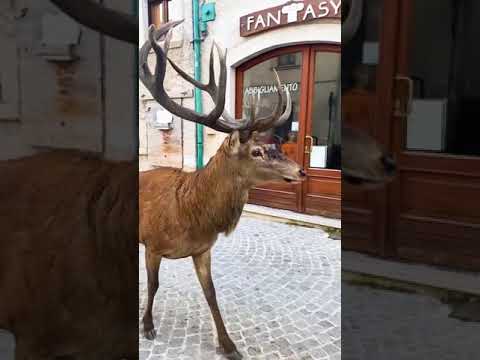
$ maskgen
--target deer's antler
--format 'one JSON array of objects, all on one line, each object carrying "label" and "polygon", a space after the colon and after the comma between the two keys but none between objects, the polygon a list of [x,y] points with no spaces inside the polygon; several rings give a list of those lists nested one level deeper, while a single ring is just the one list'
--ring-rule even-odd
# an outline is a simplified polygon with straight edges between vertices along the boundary
[{"label": "deer's antler", "polygon": [[[147,88],[157,102],[167,110],[181,118],[202,124],[218,131],[225,132],[229,132],[240,127],[240,125],[220,118],[225,106],[226,80],[226,56],[220,49],[218,45],[214,42],[210,54],[210,71],[208,84],[204,84],[192,78],[187,74],[168,58],[168,53],[171,36],[170,30],[183,21],[178,21],[165,24],[156,29],[154,25],[150,26],[149,31],[149,39],[140,50],[139,61],[139,76],[142,82]],[[213,100],[215,105],[214,109],[208,114],[202,114],[181,106],[172,100],[166,92],[164,88],[164,82],[166,71],[167,59],[183,79],[195,86],[207,92]],[[219,54],[220,71],[218,85],[215,83],[214,64],[214,47]],[[148,65],[148,55],[152,47],[156,55],[156,67],[153,74]],[[160,47],[158,41],[165,39],[164,48]]]},{"label": "deer's antler", "polygon": [[126,42],[134,44],[138,43],[138,20],[136,16],[127,14],[107,8],[92,0],[49,0],[61,10],[81,24],[85,26],[101,33]]},{"label": "deer's antler", "polygon": [[363,0],[349,0],[343,3],[344,4],[349,5],[349,9],[347,18],[345,20],[342,24],[342,43],[345,44],[349,42],[354,36],[358,30],[360,25],[363,14]]},{"label": "deer's antler", "polygon": [[260,110],[260,95],[255,96],[251,96],[246,105],[249,109],[247,117],[240,119],[234,119],[225,109],[222,116],[230,122],[234,122],[242,125],[239,129],[241,132],[241,140],[246,141],[254,131],[263,132],[272,128],[280,126],[287,121],[291,114],[292,110],[292,104],[291,95],[289,89],[285,86],[286,100],[286,104],[284,103],[282,93],[282,85],[276,69],[273,69],[277,86],[277,104],[272,114],[264,117],[258,117]]},{"label": "deer's antler", "polygon": [[[209,81],[206,85],[193,78],[180,68],[168,57],[168,53],[172,29],[183,21],[168,22],[157,29],[153,24],[149,29],[149,40],[140,48],[139,61],[139,76],[142,82],[150,92],[156,101],[167,110],[181,118],[202,124],[218,131],[228,133],[237,130],[241,131],[243,141],[247,140],[254,131],[263,131],[282,124],[287,120],[290,115],[292,107],[290,92],[286,90],[287,103],[283,112],[283,98],[281,92],[282,88],[278,74],[275,70],[278,93],[278,102],[272,115],[260,118],[258,117],[260,106],[259,101],[250,103],[253,107],[248,117],[241,119],[234,119],[225,109],[226,77],[227,77],[226,56],[214,41],[210,52]],[[213,100],[215,105],[214,109],[209,114],[202,114],[181,106],[172,100],[165,91],[164,84],[167,61],[183,79],[209,94]],[[218,86],[215,81],[214,62],[214,48],[219,56],[219,64],[220,70]],[[153,74],[150,69],[148,63],[148,56],[152,48],[156,55],[156,67]],[[164,40],[163,48],[159,45],[160,40]]]}]

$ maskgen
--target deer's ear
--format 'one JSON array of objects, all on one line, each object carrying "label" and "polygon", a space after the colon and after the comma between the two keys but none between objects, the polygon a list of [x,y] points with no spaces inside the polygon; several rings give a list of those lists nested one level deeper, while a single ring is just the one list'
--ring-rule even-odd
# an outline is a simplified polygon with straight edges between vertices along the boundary
[{"label": "deer's ear", "polygon": [[230,153],[233,154],[238,154],[240,149],[240,135],[239,131],[235,131],[230,135],[229,140],[229,145]]}]

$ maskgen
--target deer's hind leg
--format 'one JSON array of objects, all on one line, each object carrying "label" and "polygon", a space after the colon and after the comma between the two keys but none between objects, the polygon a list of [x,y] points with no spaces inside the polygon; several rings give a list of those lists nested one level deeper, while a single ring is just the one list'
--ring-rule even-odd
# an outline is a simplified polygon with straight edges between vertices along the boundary
[{"label": "deer's hind leg", "polygon": [[156,333],[153,322],[152,311],[153,306],[154,298],[159,286],[159,270],[162,257],[157,255],[152,254],[147,247],[145,251],[145,255],[147,275],[148,293],[147,306],[144,313],[143,320],[143,329],[144,337],[150,340],[155,339]]},{"label": "deer's hind leg", "polygon": [[238,360],[242,358],[241,354],[237,350],[235,345],[229,336],[226,329],[217,303],[216,294],[211,274],[211,256],[210,249],[202,254],[193,256],[193,259],[197,275],[212,314],[216,326],[219,342],[227,358],[233,360]]}]

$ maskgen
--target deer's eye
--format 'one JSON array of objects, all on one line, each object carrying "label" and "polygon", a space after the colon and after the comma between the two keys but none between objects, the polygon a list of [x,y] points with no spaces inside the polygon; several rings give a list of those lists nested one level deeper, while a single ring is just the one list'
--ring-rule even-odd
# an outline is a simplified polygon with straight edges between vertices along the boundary
[{"label": "deer's eye", "polygon": [[251,152],[253,153],[251,153],[253,157],[257,157],[262,156],[262,154],[260,150],[258,149],[256,149]]}]

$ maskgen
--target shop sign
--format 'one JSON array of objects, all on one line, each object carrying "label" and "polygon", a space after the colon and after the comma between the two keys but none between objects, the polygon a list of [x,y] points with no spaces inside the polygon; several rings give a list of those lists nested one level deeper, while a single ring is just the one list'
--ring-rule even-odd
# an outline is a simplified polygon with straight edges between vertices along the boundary
[{"label": "shop sign", "polygon": [[[275,93],[278,91],[276,86],[272,84],[273,85],[261,85],[248,87],[244,90],[246,95],[268,94]],[[282,88],[285,92],[285,88],[287,88],[291,93],[299,91],[300,87],[300,86],[299,82],[292,82],[290,83],[282,84]]]},{"label": "shop sign", "polygon": [[293,24],[299,24],[320,19],[341,19],[341,0],[331,0],[327,1],[313,0],[305,0],[303,1],[289,1],[283,5],[251,13],[240,18],[240,36],[245,37],[250,36],[261,32]]}]

